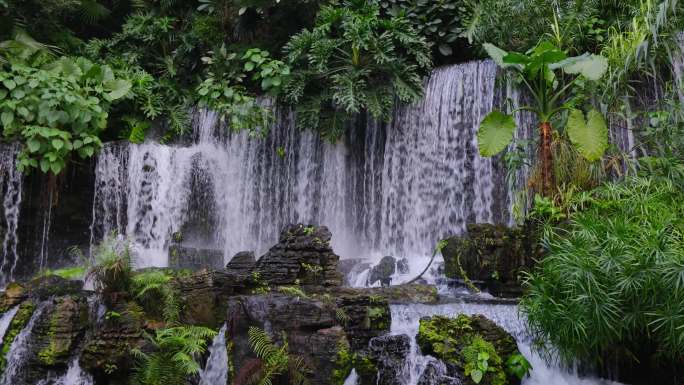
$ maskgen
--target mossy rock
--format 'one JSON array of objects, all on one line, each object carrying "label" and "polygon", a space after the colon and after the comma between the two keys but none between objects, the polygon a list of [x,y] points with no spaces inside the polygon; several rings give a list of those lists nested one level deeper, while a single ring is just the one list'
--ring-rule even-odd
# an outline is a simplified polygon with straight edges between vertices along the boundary
[{"label": "mossy rock", "polygon": [[15,306],[25,299],[27,295],[26,288],[22,285],[16,282],[12,282],[7,285],[4,291],[0,295],[0,313],[3,313],[7,311],[11,308]]},{"label": "mossy rock", "polygon": [[510,228],[503,225],[481,224],[469,224],[465,234],[448,238],[447,245],[441,250],[445,263],[445,274],[448,278],[463,279],[482,283],[493,295],[507,297],[519,297],[521,293],[520,277],[524,271],[529,271],[538,259],[542,258],[543,252],[539,245],[538,236],[538,230],[532,225]]},{"label": "mossy rock", "polygon": [[423,354],[431,355],[445,362],[451,376],[458,376],[466,379],[465,384],[476,384],[471,374],[477,367],[478,358],[486,357],[488,369],[484,372],[481,380],[477,384],[482,385],[520,384],[520,380],[504,371],[504,364],[512,355],[519,354],[516,343],[512,336],[493,322],[481,315],[469,316],[462,314],[455,318],[437,316],[421,319],[417,338],[417,342]]}]

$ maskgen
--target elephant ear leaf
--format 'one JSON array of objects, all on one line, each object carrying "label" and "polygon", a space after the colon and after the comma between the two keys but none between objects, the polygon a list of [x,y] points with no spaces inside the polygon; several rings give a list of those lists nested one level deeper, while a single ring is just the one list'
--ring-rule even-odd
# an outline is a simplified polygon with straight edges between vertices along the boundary
[{"label": "elephant ear leaf", "polygon": [[516,128],[516,124],[512,116],[503,113],[499,111],[493,111],[486,116],[481,123],[477,134],[479,151],[482,156],[487,157],[493,156],[505,149],[511,143]]},{"label": "elephant ear leaf", "polygon": [[579,110],[575,109],[570,112],[567,123],[567,132],[570,139],[582,156],[589,161],[600,160],[608,146],[608,129],[605,121],[601,113],[595,110],[591,110],[587,116],[586,122],[583,113]]},{"label": "elephant ear leaf", "polygon": [[562,68],[565,73],[570,74],[580,74],[590,80],[597,81],[605,74],[608,68],[608,62],[605,57],[598,55],[591,54],[591,55],[586,54],[584,55],[568,58],[552,65],[552,69],[558,68]]}]

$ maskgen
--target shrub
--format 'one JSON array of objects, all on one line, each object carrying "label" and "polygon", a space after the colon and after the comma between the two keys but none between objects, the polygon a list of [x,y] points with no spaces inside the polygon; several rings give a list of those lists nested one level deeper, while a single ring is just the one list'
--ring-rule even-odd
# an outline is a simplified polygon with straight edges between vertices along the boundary
[{"label": "shrub", "polygon": [[131,252],[129,243],[125,240],[118,239],[114,236],[108,236],[93,250],[94,262],[87,273],[87,278],[92,278],[96,287],[100,292],[105,293],[127,292],[131,286],[132,269],[131,260]]},{"label": "shrub", "polygon": [[539,340],[557,349],[562,360],[569,362],[578,359],[595,365],[607,358],[632,361],[649,362],[654,359],[661,363],[674,362],[684,356],[684,193],[669,182],[643,178],[635,178],[619,183],[609,183],[595,190],[585,202],[585,209],[571,214],[565,226],[552,229],[544,239],[549,254],[526,279],[527,292],[521,302],[521,308],[526,313],[531,329]]}]

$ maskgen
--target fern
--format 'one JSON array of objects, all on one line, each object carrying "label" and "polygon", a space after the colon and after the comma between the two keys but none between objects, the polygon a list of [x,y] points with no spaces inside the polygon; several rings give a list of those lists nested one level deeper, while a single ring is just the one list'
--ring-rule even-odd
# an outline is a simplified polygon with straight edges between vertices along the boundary
[{"label": "fern", "polygon": [[291,384],[298,385],[308,384],[307,374],[310,370],[303,359],[298,356],[290,354],[288,350],[288,344],[284,335],[283,337],[284,341],[282,346],[278,346],[265,331],[253,326],[248,329],[249,342],[255,354],[258,358],[258,364],[253,360],[247,362],[236,378],[239,378],[241,382],[235,381],[236,385],[271,385],[274,379],[287,373]]},{"label": "fern", "polygon": [[180,306],[177,294],[171,283],[172,276],[162,271],[156,270],[136,274],[132,279],[134,296],[147,308],[153,311],[160,308],[164,319],[167,323],[172,324],[178,321],[180,313]]},{"label": "fern", "polygon": [[132,380],[133,384],[140,385],[175,385],[185,383],[187,377],[195,375],[199,372],[200,366],[194,357],[199,357],[206,352],[208,342],[217,334],[214,330],[205,327],[191,326],[180,326],[157,330],[154,336],[146,334],[152,348],[151,354],[137,348],[132,350],[132,354],[136,362],[134,373]]}]

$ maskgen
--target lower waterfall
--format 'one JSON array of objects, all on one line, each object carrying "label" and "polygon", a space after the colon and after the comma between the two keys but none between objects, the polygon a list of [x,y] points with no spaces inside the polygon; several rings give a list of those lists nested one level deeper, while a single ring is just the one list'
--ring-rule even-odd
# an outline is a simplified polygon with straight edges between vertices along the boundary
[{"label": "lower waterfall", "polygon": [[35,322],[40,318],[49,303],[45,301],[39,304],[35,309],[29,321],[13,341],[9,350],[6,354],[6,367],[0,378],[0,385],[15,385],[20,383],[18,378],[20,375],[31,349],[30,342],[30,337],[33,330]]},{"label": "lower waterfall", "polygon": [[404,385],[417,385],[426,364],[434,358],[421,355],[415,339],[417,335],[420,318],[436,315],[455,317],[460,314],[472,315],[477,314],[483,315],[503,328],[516,339],[520,352],[527,358],[533,368],[521,384],[526,385],[620,385],[619,383],[590,377],[581,377],[574,371],[546,361],[535,352],[532,347],[532,338],[526,328],[524,319],[520,316],[516,305],[500,304],[479,304],[460,302],[446,304],[434,305],[411,304],[407,305],[391,305],[391,328],[390,333],[394,335],[407,334],[411,340],[411,350],[406,362],[407,374]]},{"label": "lower waterfall", "polygon": [[200,380],[199,385],[209,385],[226,384],[228,380],[228,376],[229,372],[228,367],[228,355],[225,336],[227,324],[224,324],[219,331],[209,348],[209,357],[207,360],[205,367],[200,373]]},{"label": "lower waterfall", "polygon": [[17,305],[3,313],[0,319],[0,341],[2,341],[10,325],[12,320],[16,314],[20,306]]}]

